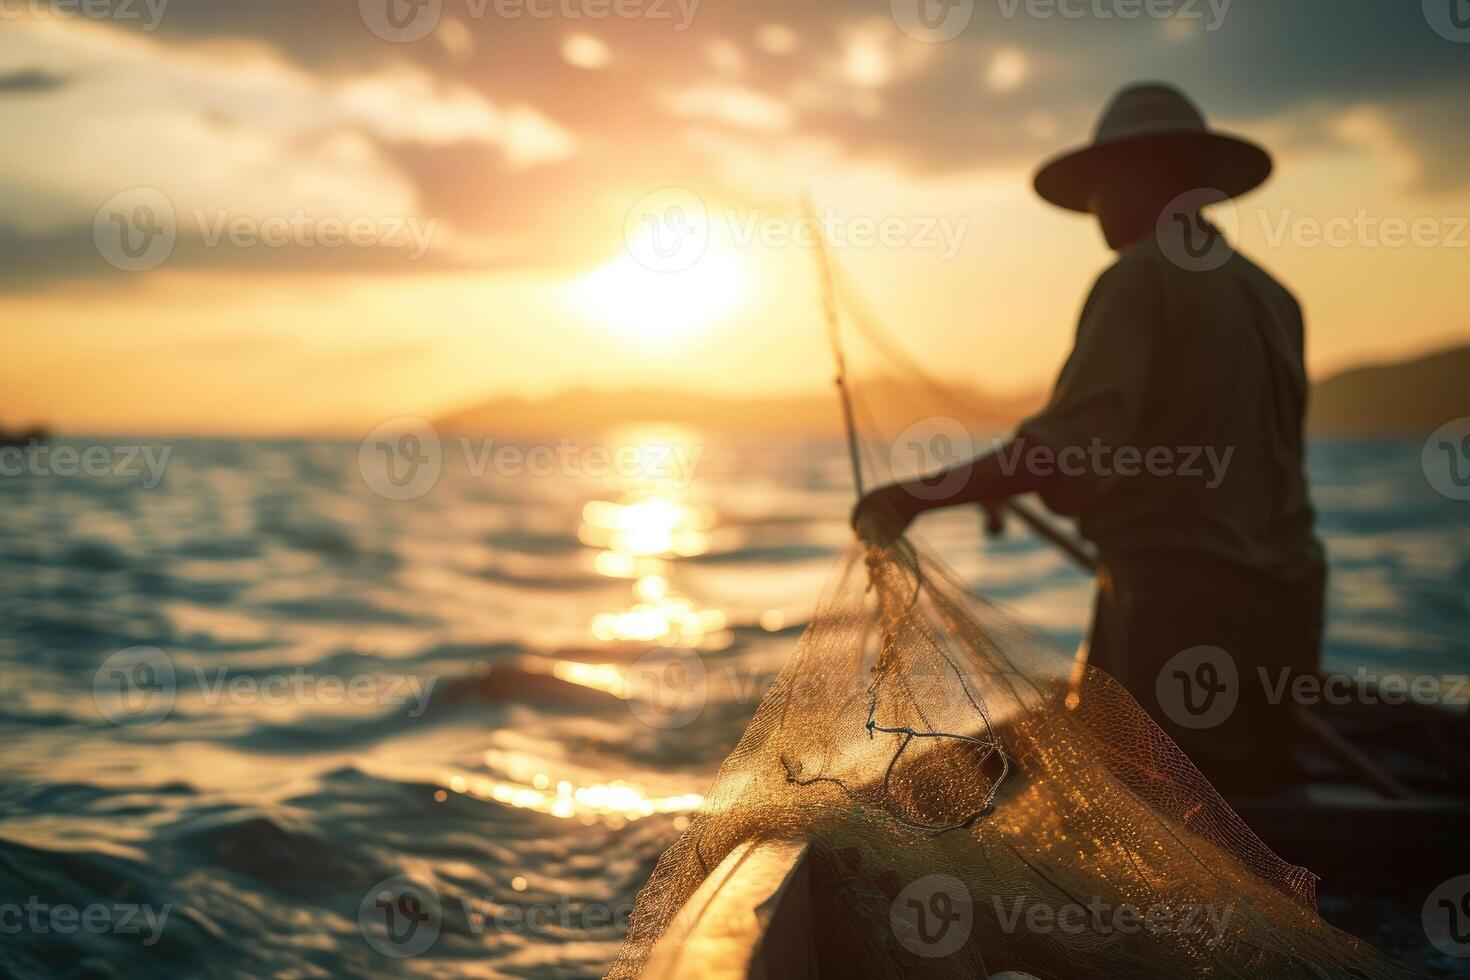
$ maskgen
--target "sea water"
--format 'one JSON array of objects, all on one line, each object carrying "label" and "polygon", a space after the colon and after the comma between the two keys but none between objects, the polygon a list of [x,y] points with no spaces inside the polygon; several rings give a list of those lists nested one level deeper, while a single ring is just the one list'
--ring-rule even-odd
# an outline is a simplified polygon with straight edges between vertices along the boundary
[{"label": "sea water", "polygon": [[[549,978],[599,976],[616,953],[636,889],[682,826],[802,629],[838,553],[849,544],[850,472],[840,443],[708,440],[688,433],[622,433],[601,445],[607,459],[548,452],[499,457],[446,435],[426,481],[402,472],[385,484],[359,442],[70,437],[77,466],[29,464],[0,476],[0,974],[22,976],[464,975]],[[1422,475],[1417,442],[1342,442],[1314,445],[1310,477],[1332,563],[1328,666],[1344,670],[1453,677],[1467,670],[1470,506],[1440,497]],[[978,589],[1010,606],[1066,650],[1077,647],[1087,623],[1092,584],[1062,557],[1018,530],[988,542],[973,511],[928,516],[918,531]],[[698,448],[691,471],[652,466],[656,451],[619,471],[614,453],[623,446]]]}]

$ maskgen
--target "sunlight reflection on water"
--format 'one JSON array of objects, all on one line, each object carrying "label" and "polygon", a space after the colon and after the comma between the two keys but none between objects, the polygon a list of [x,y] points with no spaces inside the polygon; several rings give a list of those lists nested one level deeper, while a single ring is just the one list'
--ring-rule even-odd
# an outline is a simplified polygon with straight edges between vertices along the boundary
[{"label": "sunlight reflection on water", "polygon": [[[581,543],[598,550],[593,567],[606,577],[634,579],[630,606],[598,613],[588,626],[593,637],[600,642],[638,642],[704,650],[726,648],[733,640],[726,629],[728,618],[721,609],[701,608],[695,601],[677,592],[671,581],[676,560],[706,554],[711,543],[707,531],[719,521],[715,509],[688,501],[688,475],[669,470],[644,473],[624,481],[619,501],[595,499],[584,504],[578,536]],[[696,436],[684,429],[625,430],[611,447],[614,453],[633,451],[638,459],[696,458]]]}]

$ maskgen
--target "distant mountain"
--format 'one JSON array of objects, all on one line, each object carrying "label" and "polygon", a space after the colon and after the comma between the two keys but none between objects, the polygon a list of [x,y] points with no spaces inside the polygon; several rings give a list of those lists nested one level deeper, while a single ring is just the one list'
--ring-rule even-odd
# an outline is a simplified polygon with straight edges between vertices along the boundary
[{"label": "distant mountain", "polygon": [[[803,436],[836,434],[842,431],[841,407],[835,389],[803,396],[756,396],[749,399],[733,399],[688,392],[645,389],[609,391],[573,389],[543,399],[497,398],[436,419],[436,426],[447,431],[529,434],[595,433],[617,424],[670,423],[716,432],[774,433]],[[1006,429],[1043,403],[1043,396],[999,400],[968,389],[951,388],[945,391],[884,381],[856,386],[860,421],[866,424],[876,421],[884,430],[896,433],[914,421],[939,416],[960,418],[976,432]]]},{"label": "distant mountain", "polygon": [[[446,431],[525,435],[594,434],[611,426],[642,423],[675,423],[717,433],[776,433],[801,436],[830,435],[843,431],[839,403],[834,391],[800,395],[731,399],[690,392],[648,389],[608,391],[575,388],[544,399],[496,398],[445,416],[435,423]],[[1448,420],[1470,415],[1470,347],[1466,345],[1397,363],[1353,368],[1314,383],[1307,429],[1314,434],[1356,435],[1427,434]],[[958,386],[943,391],[891,381],[863,383],[857,387],[859,424],[870,432],[875,421],[886,433],[895,434],[913,422],[934,417],[956,417],[977,433],[1007,430],[1044,404],[1045,394],[1003,399]]]},{"label": "distant mountain", "polygon": [[1448,421],[1470,415],[1470,344],[1395,363],[1352,368],[1314,384],[1308,418],[1308,431],[1314,434],[1362,435],[1415,434],[1424,437]]}]

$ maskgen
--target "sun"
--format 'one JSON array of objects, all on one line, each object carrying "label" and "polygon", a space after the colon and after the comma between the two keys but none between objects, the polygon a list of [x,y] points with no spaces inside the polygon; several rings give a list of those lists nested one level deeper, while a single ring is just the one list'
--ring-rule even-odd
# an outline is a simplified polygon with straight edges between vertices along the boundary
[{"label": "sun", "polygon": [[639,260],[641,243],[636,242],[624,253],[569,284],[573,305],[586,317],[636,337],[649,340],[669,340],[697,331],[736,313],[748,302],[751,285],[746,263],[727,247],[713,242],[685,267],[661,270]]}]

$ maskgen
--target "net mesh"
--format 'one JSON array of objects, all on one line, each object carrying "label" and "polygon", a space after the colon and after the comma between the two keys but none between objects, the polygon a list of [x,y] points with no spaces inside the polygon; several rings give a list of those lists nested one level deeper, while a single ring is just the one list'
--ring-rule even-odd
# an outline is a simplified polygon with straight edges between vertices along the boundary
[{"label": "net mesh", "polygon": [[[1418,975],[1323,921],[1316,913],[1315,876],[1280,859],[1257,838],[1130,694],[1106,673],[1054,647],[965,586],[942,563],[905,538],[888,546],[856,543],[836,569],[809,625],[686,830],[662,857],[636,901],[625,943],[609,977],[637,978],[655,945],[668,934],[676,942],[690,926],[679,914],[691,895],[728,854],[747,841],[801,839],[810,843],[815,941],[824,976],[980,978],[1012,970],[1045,980],[1208,977],[1394,977]],[[883,335],[840,268],[823,263],[825,308],[835,337],[842,313],[852,325],[844,379],[863,438],[853,440],[860,471],[869,480],[932,470],[978,449],[961,430],[995,407],[979,404],[960,386],[942,383]]]},{"label": "net mesh", "polygon": [[[653,946],[674,925],[680,908],[713,868],[741,842],[793,837],[810,840],[816,860],[823,968],[845,977],[977,977],[1014,969],[1040,978],[1387,977],[1414,975],[1317,917],[1313,875],[1280,859],[1258,840],[1129,694],[1105,673],[1075,663],[956,581],[939,563],[903,540],[887,548],[856,546],[837,572],[814,617],[683,836],[665,853],[637,900],[626,943],[609,976],[636,978]],[[944,923],[963,923],[963,943],[937,937]]]}]

